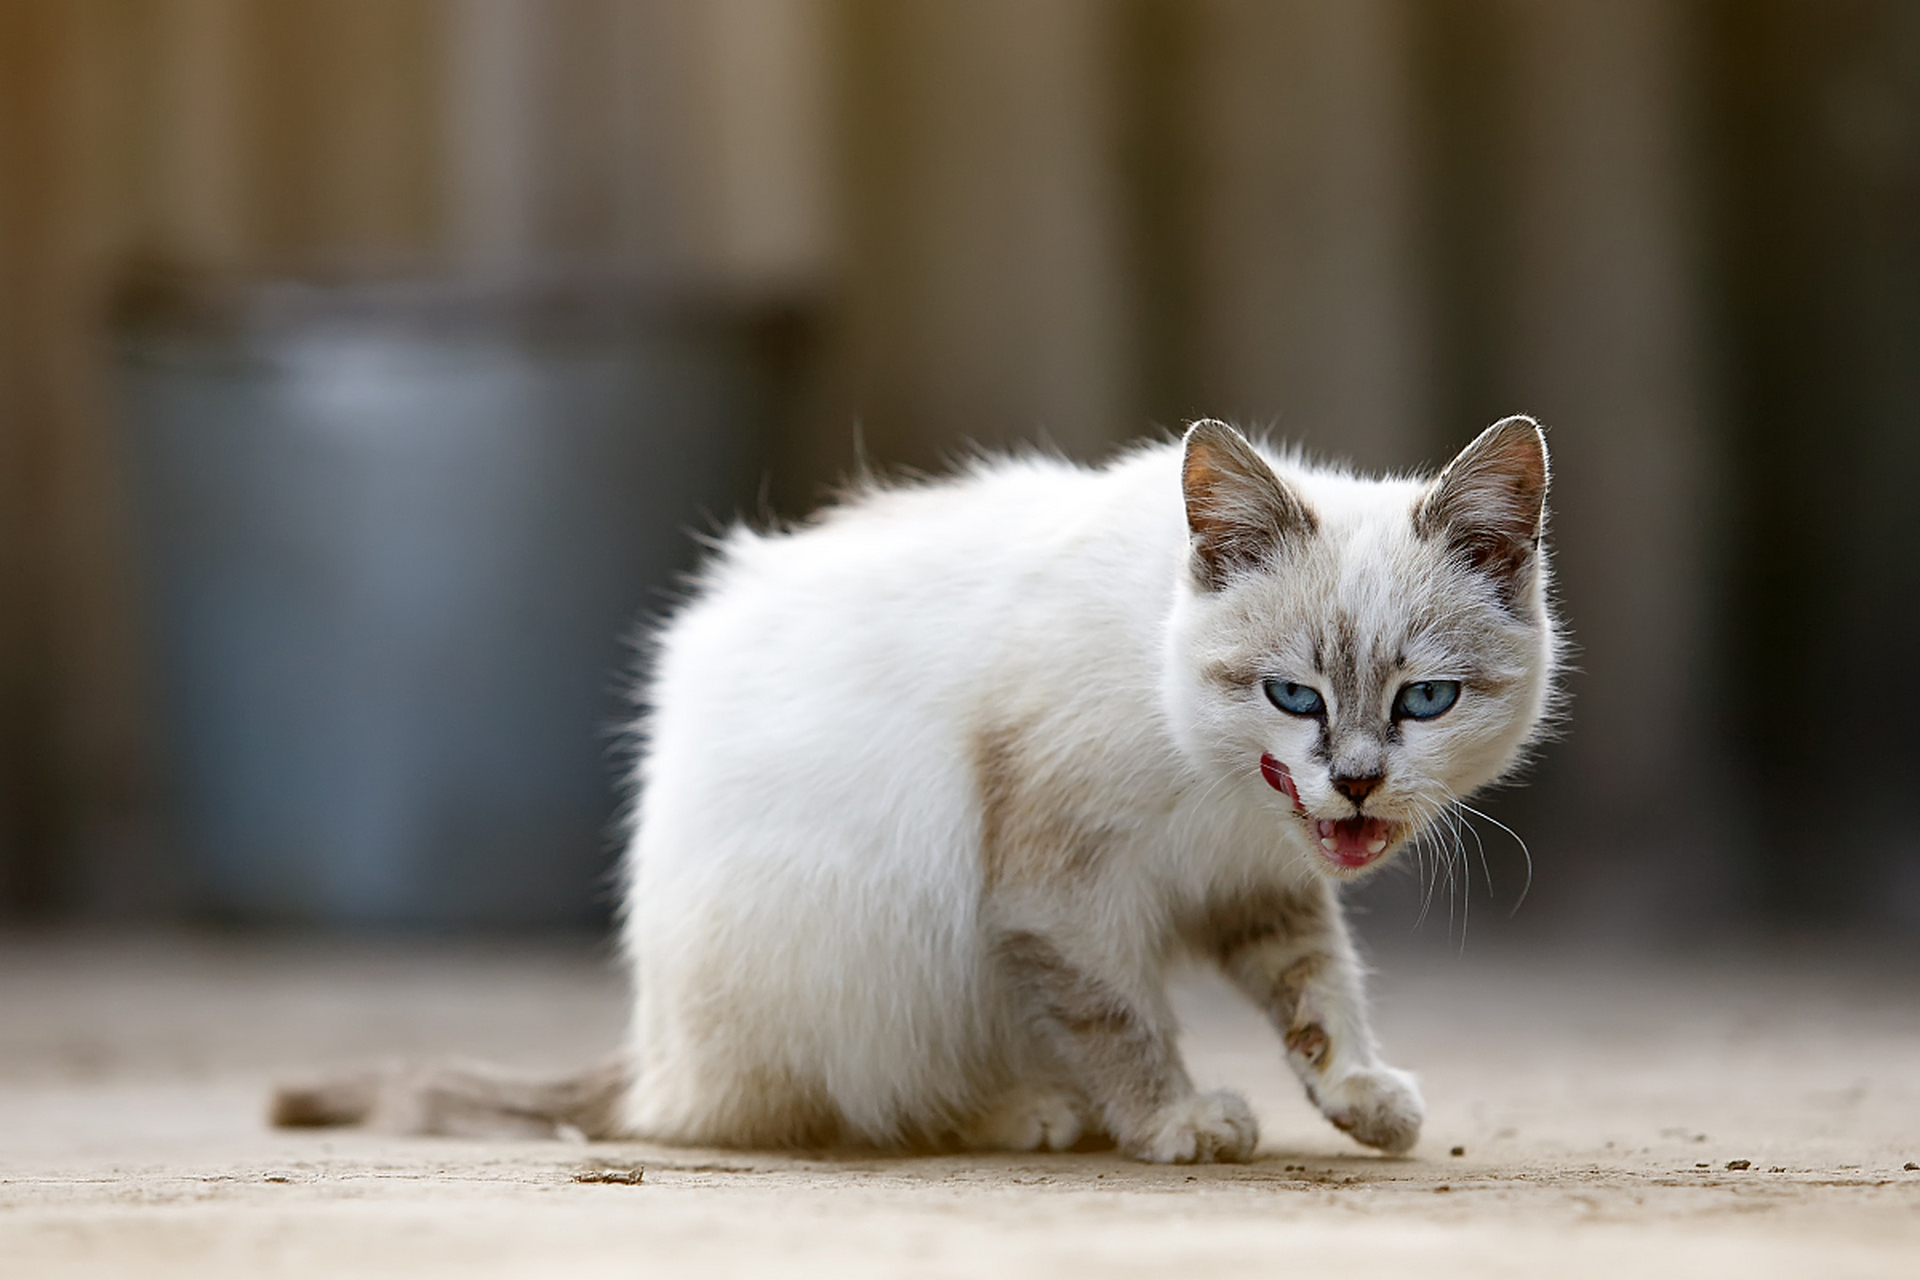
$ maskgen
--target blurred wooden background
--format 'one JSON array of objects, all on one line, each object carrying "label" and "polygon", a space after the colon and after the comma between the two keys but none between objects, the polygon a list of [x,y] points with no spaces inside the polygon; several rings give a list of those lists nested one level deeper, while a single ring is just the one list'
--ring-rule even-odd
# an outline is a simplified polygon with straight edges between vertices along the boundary
[{"label": "blurred wooden background", "polygon": [[1920,840],[1903,811],[1920,778],[1920,750],[1900,714],[1920,632],[1920,508],[1906,494],[1920,456],[1920,10],[1885,0],[628,0],[8,0],[0,6],[0,903],[14,913],[164,914],[170,889],[155,827],[156,751],[112,400],[108,299],[132,269],[156,263],[246,277],[339,271],[505,278],[595,272],[807,318],[806,377],[766,463],[776,506],[797,511],[854,455],[855,424],[876,461],[934,466],[960,443],[1046,439],[1081,457],[1199,414],[1226,416],[1375,468],[1432,465],[1494,417],[1528,410],[1553,428],[1560,583],[1580,649],[1570,730],[1503,813],[1525,823],[1541,866],[1532,919],[1651,931],[1743,917],[1920,922]]}]

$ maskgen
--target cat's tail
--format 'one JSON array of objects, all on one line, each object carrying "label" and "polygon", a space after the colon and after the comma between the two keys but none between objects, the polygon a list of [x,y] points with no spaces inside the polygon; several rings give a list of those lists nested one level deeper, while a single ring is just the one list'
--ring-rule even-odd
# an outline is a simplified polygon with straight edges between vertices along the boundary
[{"label": "cat's tail", "polygon": [[630,1077],[625,1060],[616,1059],[563,1078],[537,1078],[484,1064],[458,1063],[427,1065],[400,1063],[279,1087],[273,1092],[269,1122],[280,1127],[358,1126],[395,1134],[430,1134],[472,1138],[545,1138],[573,1130],[590,1139],[619,1138],[621,1105]]}]

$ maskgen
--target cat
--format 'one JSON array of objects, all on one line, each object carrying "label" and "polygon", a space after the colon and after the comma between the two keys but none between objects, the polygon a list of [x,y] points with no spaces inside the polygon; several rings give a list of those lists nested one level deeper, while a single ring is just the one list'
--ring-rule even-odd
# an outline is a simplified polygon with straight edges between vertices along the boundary
[{"label": "cat", "polygon": [[1416,1144],[1425,1109],[1415,1078],[1382,1062],[1367,1018],[1362,968],[1340,913],[1339,888],[1380,868],[1466,794],[1508,773],[1542,731],[1560,649],[1543,540],[1549,460],[1539,425],[1520,416],[1490,426],[1433,479],[1364,479],[1262,450],[1216,419],[1092,469],[1042,455],[980,460],[952,480],[867,485],[798,528],[729,533],[655,643],[624,876],[621,939],[634,984],[631,1034],[622,1058],[572,1082],[526,1083],[478,1068],[381,1071],[279,1095],[280,1123],[366,1122],[415,1131],[579,1130],[679,1144],[1057,1150],[1104,1143],[1145,1162],[1245,1160],[1259,1141],[1254,1114],[1235,1092],[1198,1092],[1179,1058],[1164,982],[1170,965],[1194,955],[1214,963],[1274,1024],[1284,1057],[1326,1119],[1361,1143],[1395,1154]]}]

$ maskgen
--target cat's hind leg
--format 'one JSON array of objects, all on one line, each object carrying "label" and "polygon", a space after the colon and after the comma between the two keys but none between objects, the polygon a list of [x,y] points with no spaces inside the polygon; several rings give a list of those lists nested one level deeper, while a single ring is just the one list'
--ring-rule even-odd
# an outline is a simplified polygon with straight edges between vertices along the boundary
[{"label": "cat's hind leg", "polygon": [[992,1101],[959,1130],[960,1144],[971,1150],[1016,1151],[1066,1151],[1076,1146],[1090,1131],[1085,1099],[1066,1087],[1021,1084],[1013,1087]]},{"label": "cat's hind leg", "polygon": [[1124,991],[1099,966],[1075,962],[1053,941],[1036,933],[1020,931],[1002,937],[999,954],[1014,988],[1041,1033],[1047,1037],[1063,1067],[1086,1092],[1092,1112],[1125,1154],[1151,1163],[1190,1163],[1249,1159],[1258,1142],[1257,1122],[1243,1098],[1229,1091],[1197,1093],[1178,1054],[1171,1017],[1151,999]]}]

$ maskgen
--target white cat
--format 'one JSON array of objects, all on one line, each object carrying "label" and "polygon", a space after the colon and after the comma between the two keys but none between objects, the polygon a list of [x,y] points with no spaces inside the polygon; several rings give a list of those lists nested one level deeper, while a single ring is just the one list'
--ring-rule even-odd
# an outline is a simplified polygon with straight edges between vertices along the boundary
[{"label": "white cat", "polygon": [[1424,1108],[1412,1077],[1379,1061],[1337,893],[1433,824],[1451,802],[1507,771],[1542,723],[1557,656],[1542,536],[1548,460],[1538,426],[1513,417],[1483,432],[1436,480],[1368,480],[1259,453],[1223,422],[1196,422],[1181,445],[1146,445],[1094,470],[1038,456],[982,462],[952,481],[870,487],[790,532],[729,534],[686,604],[658,635],[625,881],[624,940],[636,1001],[626,1060],[591,1079],[517,1093],[479,1071],[362,1079],[353,1091],[283,1093],[280,1119],[470,1131],[487,1111],[661,1141],[719,1146],[940,1144],[1054,1150],[1105,1137],[1143,1161],[1245,1159],[1258,1141],[1254,1116],[1235,1093],[1196,1093],[1179,1058],[1163,984],[1170,964],[1195,952],[1218,964],[1280,1032],[1287,1060],[1327,1119],[1363,1143],[1397,1153],[1416,1142]]}]

